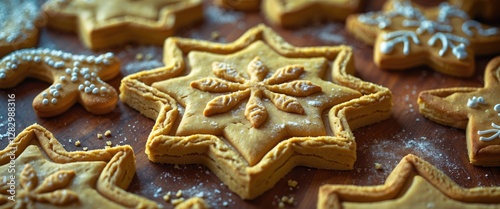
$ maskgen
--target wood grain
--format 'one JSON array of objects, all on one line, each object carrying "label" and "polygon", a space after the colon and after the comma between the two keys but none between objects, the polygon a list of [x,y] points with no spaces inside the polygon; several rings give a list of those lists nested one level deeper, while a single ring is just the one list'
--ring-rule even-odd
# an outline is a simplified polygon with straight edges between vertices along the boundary
[{"label": "wood grain", "polygon": [[[393,91],[394,105],[391,119],[353,131],[356,137],[358,158],[353,171],[331,171],[302,167],[297,167],[277,183],[275,187],[254,200],[244,201],[228,190],[215,175],[201,165],[162,165],[149,162],[144,152],[144,145],[154,122],[121,102],[113,112],[102,116],[91,115],[78,105],[71,108],[68,112],[54,118],[40,118],[36,116],[31,106],[33,98],[50,84],[33,79],[27,79],[16,87],[0,91],[0,132],[2,136],[0,148],[4,147],[9,143],[4,134],[7,129],[7,94],[16,94],[16,127],[18,133],[31,124],[38,123],[50,130],[58,138],[68,151],[78,150],[85,146],[91,149],[103,148],[108,140],[115,144],[129,144],[134,148],[137,159],[137,172],[128,191],[153,199],[164,204],[167,209],[173,206],[163,201],[162,196],[169,191],[176,192],[183,189],[184,198],[202,194],[213,208],[275,208],[281,196],[294,196],[295,204],[286,208],[316,208],[318,186],[325,184],[344,184],[367,185],[382,184],[390,172],[404,155],[412,153],[423,158],[442,170],[460,185],[465,187],[488,186],[500,186],[500,168],[475,167],[469,164],[466,148],[465,131],[440,125],[426,119],[418,113],[417,98],[419,92],[428,89],[463,86],[482,87],[484,69],[487,63],[493,56],[476,57],[476,73],[471,78],[456,78],[437,73],[427,67],[417,67],[401,72],[382,71],[373,64],[372,47],[366,46],[353,38],[344,30],[344,24],[340,22],[315,23],[302,29],[290,30],[272,27],[291,44],[298,46],[309,46],[347,44],[354,48],[356,75],[362,79],[388,87]],[[236,39],[248,29],[257,24],[267,22],[257,13],[245,13],[221,10],[207,2],[205,6],[206,16],[205,22],[188,29],[178,32],[176,36],[210,40],[214,31],[221,35],[214,41],[228,42]],[[162,54],[162,46],[149,46],[131,44],[108,49],[116,54],[122,61],[121,74],[108,82],[117,89],[123,76],[145,69],[161,66]],[[53,48],[79,54],[99,54],[107,51],[92,51],[85,49],[75,34],[60,32],[42,28],[39,47]],[[366,2],[363,11],[378,10],[382,7],[383,0]],[[102,134],[107,130],[111,130],[112,137],[97,139],[98,132]],[[137,54],[152,55],[151,59],[139,61],[135,58]],[[287,183],[288,179],[298,181],[298,187],[291,190]],[[80,147],[76,147],[73,142],[78,139],[83,143]],[[434,5],[438,3],[430,1],[421,1],[426,5]],[[375,169],[375,162],[383,165],[381,170]]]}]

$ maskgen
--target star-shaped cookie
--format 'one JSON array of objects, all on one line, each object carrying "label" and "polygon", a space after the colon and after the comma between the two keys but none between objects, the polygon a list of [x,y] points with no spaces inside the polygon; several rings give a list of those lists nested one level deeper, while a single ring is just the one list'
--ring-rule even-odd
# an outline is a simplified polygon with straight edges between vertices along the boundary
[{"label": "star-shaped cookie", "polygon": [[0,6],[0,57],[2,57],[17,49],[33,47],[38,43],[38,35],[39,37],[38,27],[42,26],[42,20],[39,9],[38,1],[34,0],[3,0]]},{"label": "star-shaped cookie", "polygon": [[67,152],[51,133],[39,125],[35,124],[28,127],[15,138],[11,140],[7,147],[0,151],[0,175],[1,173],[0,208],[51,208],[55,206],[65,208],[157,208],[161,206],[150,200],[125,191],[132,180],[135,172],[135,157],[131,146],[118,146],[103,150]]},{"label": "star-shaped cookie", "polygon": [[465,12],[445,2],[436,7],[428,8],[423,8],[406,0],[389,0],[384,6],[383,10],[379,12],[370,12],[363,14],[352,15],[347,20],[346,27],[355,37],[370,45],[374,45],[374,63],[383,69],[394,70],[404,70],[414,66],[427,65],[437,71],[445,74],[462,77],[471,76],[474,72],[475,55],[493,54],[500,52],[500,31],[496,28],[489,27],[471,19]]},{"label": "star-shaped cookie", "polygon": [[318,208],[322,209],[363,208],[486,208],[496,208],[500,207],[500,187],[487,187],[465,188],[458,185],[441,171],[419,157],[410,154],[404,157],[387,178],[383,185],[369,186],[337,185],[324,185],[320,187],[318,198]]},{"label": "star-shaped cookie", "polygon": [[271,187],[295,166],[306,166],[325,169],[352,169],[356,157],[354,136],[350,130],[385,119],[390,115],[392,96],[388,89],[359,79],[351,75],[354,71],[351,48],[344,46],[312,47],[298,48],[290,45],[269,28],[260,25],[251,29],[233,43],[224,44],[181,38],[168,38],[164,47],[164,67],[131,75],[122,80],[120,99],[151,119],[157,120],[146,144],[146,152],[151,161],[165,163],[198,163],[206,165],[233,191],[245,199],[253,199]]},{"label": "star-shaped cookie", "polygon": [[360,6],[360,0],[262,0],[262,7],[263,13],[269,22],[284,27],[298,27],[314,21],[318,21],[323,19],[334,20],[345,20],[350,15],[358,11]]},{"label": "star-shaped cookie", "polygon": [[484,88],[462,87],[448,88],[422,91],[419,96],[418,101],[420,113],[427,118],[436,122],[466,130],[467,144],[470,162],[475,165],[488,166],[500,166],[500,100],[498,96],[498,91],[500,88],[500,57],[496,57],[488,63],[485,73],[485,84]]},{"label": "star-shaped cookie", "polygon": [[202,0],[108,0],[104,1],[94,0],[52,0],[47,2],[43,6],[43,10],[47,18],[48,26],[65,31],[72,31],[78,33],[85,46],[92,49],[97,49],[130,42],[135,42],[145,44],[162,44],[165,39],[170,36],[179,28],[201,20],[203,16],[202,5]]}]

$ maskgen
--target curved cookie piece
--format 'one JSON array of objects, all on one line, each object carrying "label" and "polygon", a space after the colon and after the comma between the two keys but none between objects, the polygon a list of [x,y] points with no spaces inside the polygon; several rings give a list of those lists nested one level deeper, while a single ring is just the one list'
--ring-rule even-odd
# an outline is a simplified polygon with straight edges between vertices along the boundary
[{"label": "curved cookie piece", "polygon": [[[59,142],[54,138],[53,134],[37,124],[28,127],[15,138],[11,140],[8,146],[0,152],[0,175],[5,176],[0,181],[0,208],[52,208],[56,207],[61,208],[160,208],[158,204],[150,200],[125,191],[132,180],[135,173],[135,157],[133,149],[129,146],[117,146],[103,150],[98,150],[67,152]],[[10,190],[15,190],[12,194]]]},{"label": "curved cookie piece", "polygon": [[466,129],[467,144],[470,162],[475,165],[486,166],[500,166],[500,99],[497,92],[500,88],[500,57],[497,57],[489,62],[484,74],[485,82],[484,88],[465,87],[447,88],[423,91],[419,95],[418,101],[420,113],[429,119],[442,124],[462,129]]},{"label": "curved cookie piece", "polygon": [[38,115],[42,117],[49,117],[58,115],[66,111],[77,102],[81,104],[86,110],[94,114],[103,114],[111,112],[115,108],[118,98],[116,90],[111,86],[101,80],[108,80],[116,76],[119,72],[120,62],[112,53],[108,53],[97,56],[76,55],[60,51],[48,49],[22,49],[12,53],[0,60],[0,89],[11,88],[18,84],[27,77],[33,77],[53,84],[50,87],[40,93],[33,101],[33,107]]},{"label": "curved cookie piece", "polygon": [[43,5],[43,10],[48,19],[48,26],[54,28],[65,31],[70,31],[78,33],[85,46],[92,49],[97,49],[130,42],[135,42],[145,44],[162,44],[166,38],[170,36],[179,28],[201,20],[203,17],[202,4],[202,0],[124,0],[89,1],[85,0],[50,0]]},{"label": "curved cookie piece", "polygon": [[470,15],[474,17],[478,17],[484,20],[498,23],[500,20],[500,13],[498,12],[500,9],[500,4],[498,4],[498,1],[494,0],[449,0],[450,4],[454,5],[468,13]]},{"label": "curved cookie piece", "polygon": [[234,9],[244,11],[258,11],[260,7],[261,0],[215,0],[214,3],[222,7],[230,9]]},{"label": "curved cookie piece", "polygon": [[38,43],[38,28],[41,24],[41,19],[38,2],[37,0],[3,0],[0,6],[0,57],[2,57],[17,49],[33,47]]},{"label": "curved cookie piece", "polygon": [[374,61],[381,69],[392,70],[404,70],[415,66],[426,65],[441,73],[460,77],[467,77],[473,75],[475,66],[474,56],[479,55],[494,54],[500,52],[500,30],[482,24],[470,18],[465,12],[447,3],[441,3],[438,7],[422,8],[406,0],[390,0],[384,5],[384,9],[379,12],[370,12],[363,14],[352,15],[347,20],[346,27],[354,36],[369,45],[374,45]]},{"label": "curved cookie piece", "polygon": [[371,186],[337,185],[322,185],[319,190],[317,209],[345,209],[378,208],[478,208],[491,209],[500,207],[500,187],[487,187],[465,188],[458,185],[441,171],[419,157],[410,154],[404,157],[387,178],[383,185]]},{"label": "curved cookie piece", "polygon": [[[356,157],[354,136],[350,130],[389,118],[392,105],[392,95],[388,89],[359,79],[351,75],[354,71],[351,48],[344,46],[309,47],[299,48],[289,44],[268,27],[260,25],[251,29],[233,43],[225,44],[181,38],[167,38],[164,48],[164,67],[131,75],[122,80],[120,99],[156,122],[146,144],[146,152],[151,161],[160,163],[187,164],[197,163],[206,165],[213,172],[233,191],[244,199],[253,199],[272,187],[288,172],[296,166],[305,166],[327,169],[352,169]],[[333,75],[328,78],[323,75]]]},{"label": "curved cookie piece", "polygon": [[273,24],[289,28],[303,26],[311,22],[325,19],[332,20],[343,21],[350,15],[357,12],[359,9],[361,0],[262,0],[262,9],[265,16],[268,21]]}]

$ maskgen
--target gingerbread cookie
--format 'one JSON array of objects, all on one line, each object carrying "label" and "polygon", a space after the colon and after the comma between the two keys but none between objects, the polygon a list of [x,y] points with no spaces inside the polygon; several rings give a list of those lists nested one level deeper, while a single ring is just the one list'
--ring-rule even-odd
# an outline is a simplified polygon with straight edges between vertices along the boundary
[{"label": "gingerbread cookie", "polygon": [[323,209],[327,209],[384,208],[488,208],[500,208],[500,187],[487,187],[465,188],[458,185],[441,171],[419,157],[410,154],[404,157],[387,178],[383,185],[371,186],[335,185],[324,185],[320,187],[318,199],[318,208]]},{"label": "gingerbread cookie", "polygon": [[392,96],[388,89],[359,79],[351,75],[354,71],[351,47],[343,46],[309,47],[298,48],[289,44],[268,27],[260,25],[251,29],[236,41],[226,44],[180,38],[167,38],[164,48],[164,67],[131,75],[122,80],[120,99],[156,122],[146,144],[146,152],[151,161],[161,163],[184,164],[198,163],[206,165],[213,172],[233,191],[244,199],[254,199],[272,186],[295,166],[307,166],[325,169],[352,169],[356,157],[354,136],[350,130],[377,122],[391,116]]},{"label": "gingerbread cookie", "polygon": [[500,20],[500,13],[498,12],[500,9],[500,5],[497,0],[449,0],[450,4],[454,5],[459,8],[463,10],[473,17],[477,17],[483,20],[494,22],[498,23]]},{"label": "gingerbread cookie", "polygon": [[85,46],[92,49],[97,49],[130,42],[135,42],[145,44],[162,44],[166,37],[170,36],[179,28],[201,20],[203,16],[202,5],[202,0],[127,0],[123,1],[119,0],[94,1],[80,0],[50,0],[43,5],[43,9],[48,19],[48,26],[54,28],[65,31],[70,31],[78,33]]},{"label": "gingerbread cookie", "polygon": [[498,90],[500,87],[500,57],[497,57],[488,63],[485,73],[485,84],[484,88],[464,87],[448,88],[422,91],[419,96],[418,101],[420,113],[429,119],[442,124],[462,129],[466,129],[467,144],[470,162],[475,165],[486,166],[500,166],[500,100],[498,96]]},{"label": "gingerbread cookie", "polygon": [[215,0],[214,3],[222,7],[230,9],[234,9],[244,11],[255,11],[259,10],[260,6],[261,0]]},{"label": "gingerbread cookie", "polygon": [[347,30],[359,39],[370,45],[374,45],[374,61],[380,68],[390,70],[403,70],[420,65],[427,65],[440,73],[462,77],[471,76],[474,72],[475,55],[493,54],[500,52],[500,31],[496,28],[489,27],[469,18],[465,12],[447,3],[442,3],[437,7],[425,9],[404,0],[390,0],[384,6],[383,11],[354,15],[349,17],[346,24]]},{"label": "gingerbread cookie", "polygon": [[135,159],[134,152],[130,146],[117,146],[103,150],[67,152],[54,136],[40,125],[35,124],[28,127],[12,140],[6,148],[0,151],[0,175],[4,178],[0,178],[0,207],[5,208],[129,208],[157,208],[161,206],[150,200],[125,191],[135,174]]},{"label": "gingerbread cookie", "polygon": [[38,27],[42,26],[42,21],[37,0],[3,0],[0,7],[0,57],[2,57],[17,49],[33,47],[38,43]]},{"label": "gingerbread cookie", "polygon": [[115,108],[118,98],[116,90],[111,86],[102,80],[108,80],[114,77],[119,73],[120,63],[112,53],[108,53],[97,56],[75,55],[70,53],[48,49],[22,49],[12,53],[0,60],[0,89],[11,88],[18,84],[27,77],[33,77],[53,84],[37,96],[33,102],[33,107],[38,115],[42,117],[49,117],[61,114],[67,110],[77,102],[81,104],[86,110],[94,114],[103,114],[111,112]]},{"label": "gingerbread cookie", "polygon": [[323,19],[344,21],[348,16],[358,11],[361,0],[263,0],[262,7],[263,12],[266,18],[270,23],[284,27],[298,27],[314,21],[318,21]]}]

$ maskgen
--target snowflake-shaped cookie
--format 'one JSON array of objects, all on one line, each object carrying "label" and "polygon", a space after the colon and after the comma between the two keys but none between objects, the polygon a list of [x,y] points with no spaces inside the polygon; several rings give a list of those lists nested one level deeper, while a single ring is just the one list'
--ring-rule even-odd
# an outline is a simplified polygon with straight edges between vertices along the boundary
[{"label": "snowflake-shaped cookie", "polygon": [[390,0],[385,5],[383,11],[349,16],[346,25],[347,29],[355,36],[366,43],[374,46],[374,61],[381,69],[401,70],[416,66],[425,64],[444,74],[463,77],[471,76],[474,72],[474,55],[491,54],[500,52],[500,31],[496,28],[489,27],[471,19],[465,12],[447,3],[442,3],[437,7],[423,9],[407,0]]}]

